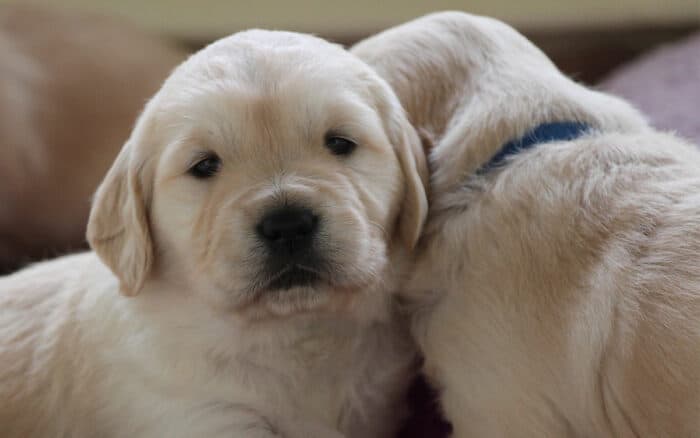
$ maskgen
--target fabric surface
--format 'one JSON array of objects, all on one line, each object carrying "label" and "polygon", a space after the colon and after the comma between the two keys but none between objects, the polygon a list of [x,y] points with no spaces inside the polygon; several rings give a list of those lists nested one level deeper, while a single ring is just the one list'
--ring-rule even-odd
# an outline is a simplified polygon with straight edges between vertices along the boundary
[{"label": "fabric surface", "polygon": [[601,83],[601,89],[626,99],[647,115],[653,126],[664,131],[671,131],[700,145],[700,31],[678,42],[663,46],[649,52],[638,59],[619,68]]}]

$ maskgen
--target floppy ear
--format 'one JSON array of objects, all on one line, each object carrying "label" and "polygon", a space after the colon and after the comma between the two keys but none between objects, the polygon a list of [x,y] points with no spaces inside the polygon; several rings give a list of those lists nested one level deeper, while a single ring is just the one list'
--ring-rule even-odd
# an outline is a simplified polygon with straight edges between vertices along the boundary
[{"label": "floppy ear", "polygon": [[395,114],[389,128],[389,135],[404,176],[405,186],[404,200],[401,208],[398,225],[401,238],[407,248],[413,249],[420,237],[428,212],[427,190],[429,178],[426,156],[419,137],[417,133],[401,110],[400,114]]},{"label": "floppy ear", "polygon": [[147,216],[146,198],[143,185],[143,165],[137,165],[132,158],[133,150],[131,144],[127,142],[96,192],[90,215],[87,230],[87,240],[94,251],[119,279],[121,293],[127,296],[134,296],[139,292],[150,270],[152,263],[153,251]]}]

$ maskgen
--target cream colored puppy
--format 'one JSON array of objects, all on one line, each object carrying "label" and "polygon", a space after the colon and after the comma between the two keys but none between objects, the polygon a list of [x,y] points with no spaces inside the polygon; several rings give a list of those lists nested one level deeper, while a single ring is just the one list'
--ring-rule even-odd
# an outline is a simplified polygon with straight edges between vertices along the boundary
[{"label": "cream colored puppy", "polygon": [[441,388],[444,411],[453,424],[455,437],[700,437],[700,152],[674,136],[653,131],[629,105],[566,79],[540,51],[511,28],[495,20],[458,13],[443,13],[427,16],[373,37],[352,50],[372,65],[392,85],[431,148],[431,209],[410,290],[425,304],[415,318],[415,334],[426,357],[426,371]]},{"label": "cream colored puppy", "polygon": [[400,404],[414,364],[413,347],[392,310],[392,291],[402,272],[408,251],[417,239],[427,210],[423,182],[425,166],[418,140],[389,86],[364,64],[339,47],[310,36],[282,32],[248,31],[216,42],[181,65],[147,105],[132,134],[97,193],[87,233],[94,252],[37,265],[0,281],[0,435],[4,437],[389,437],[396,426]]}]

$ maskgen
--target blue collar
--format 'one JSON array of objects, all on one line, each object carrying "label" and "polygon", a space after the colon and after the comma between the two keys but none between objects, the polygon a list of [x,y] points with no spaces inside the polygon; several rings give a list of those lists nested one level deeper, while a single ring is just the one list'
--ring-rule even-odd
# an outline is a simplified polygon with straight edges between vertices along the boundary
[{"label": "blue collar", "polygon": [[526,150],[538,144],[552,142],[573,140],[581,136],[590,129],[589,125],[581,122],[567,121],[555,122],[543,123],[531,130],[521,137],[510,141],[502,146],[500,150],[485,164],[476,171],[477,175],[482,175],[493,169],[501,166],[510,157],[524,150]]}]

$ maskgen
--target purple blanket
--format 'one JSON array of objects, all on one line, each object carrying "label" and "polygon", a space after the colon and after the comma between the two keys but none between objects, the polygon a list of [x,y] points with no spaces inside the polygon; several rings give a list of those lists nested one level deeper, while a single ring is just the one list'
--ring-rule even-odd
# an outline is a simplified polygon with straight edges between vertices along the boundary
[{"label": "purple blanket", "polygon": [[601,89],[624,98],[629,101],[645,114],[653,126],[664,131],[671,131],[700,145],[700,32],[685,39],[656,49],[617,70],[601,83]]}]

